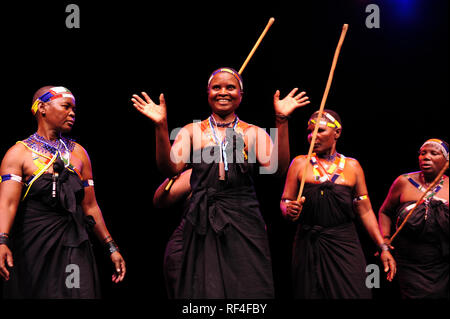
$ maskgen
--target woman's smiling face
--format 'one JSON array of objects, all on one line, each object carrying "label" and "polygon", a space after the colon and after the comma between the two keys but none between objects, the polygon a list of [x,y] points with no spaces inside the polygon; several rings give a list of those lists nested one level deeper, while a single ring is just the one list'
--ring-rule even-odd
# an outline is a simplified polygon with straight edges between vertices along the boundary
[{"label": "woman's smiling face", "polygon": [[208,102],[213,112],[221,116],[224,116],[233,113],[238,107],[242,99],[242,94],[238,80],[231,74],[227,72],[218,72],[211,81],[208,88]]}]

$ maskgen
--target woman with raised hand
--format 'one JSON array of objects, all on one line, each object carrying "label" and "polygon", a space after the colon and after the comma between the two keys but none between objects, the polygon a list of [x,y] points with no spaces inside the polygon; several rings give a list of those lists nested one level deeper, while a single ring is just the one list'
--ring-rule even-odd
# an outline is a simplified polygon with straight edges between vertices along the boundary
[{"label": "woman with raised hand", "polygon": [[280,99],[280,91],[276,92],[274,97],[275,121],[278,135],[273,146],[270,137],[263,129],[245,122],[238,118],[236,111],[241,102],[243,94],[243,84],[241,76],[232,68],[220,68],[212,73],[208,81],[208,100],[212,113],[206,120],[186,125],[181,129],[171,146],[169,138],[164,96],[160,94],[160,105],[154,104],[147,94],[142,93],[143,98],[133,94],[132,100],[136,109],[151,119],[155,124],[157,165],[163,173],[170,177],[182,171],[186,163],[191,163],[192,169],[190,180],[192,194],[189,200],[183,232],[183,244],[182,263],[174,294],[174,298],[273,298],[274,294],[271,261],[265,224],[260,212],[259,205],[254,189],[254,177],[258,165],[262,168],[261,172],[283,174],[289,165],[288,117],[297,108],[309,103],[304,91],[296,95],[297,89],[292,90],[284,99]]}]

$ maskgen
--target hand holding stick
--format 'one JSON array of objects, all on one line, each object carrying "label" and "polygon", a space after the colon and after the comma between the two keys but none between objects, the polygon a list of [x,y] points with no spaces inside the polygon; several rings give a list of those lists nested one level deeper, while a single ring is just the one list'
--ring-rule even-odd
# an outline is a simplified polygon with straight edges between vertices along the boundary
[{"label": "hand holding stick", "polygon": [[348,24],[344,24],[342,30],[338,44],[333,59],[331,68],[326,86],[322,100],[320,105],[319,112],[313,133],[305,165],[303,169],[302,178],[299,192],[297,197],[297,201],[300,201],[303,192],[306,176],[306,170],[311,157],[318,131],[319,127],[320,120],[322,116],[326,101],[330,88],[332,81],[335,69],[339,55],[346,33],[348,29]]}]

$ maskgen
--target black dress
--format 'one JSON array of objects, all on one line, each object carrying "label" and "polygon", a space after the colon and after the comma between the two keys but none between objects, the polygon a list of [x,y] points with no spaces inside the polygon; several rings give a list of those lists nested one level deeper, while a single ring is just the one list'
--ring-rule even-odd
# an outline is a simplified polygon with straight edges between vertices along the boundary
[{"label": "black dress", "polygon": [[[425,204],[419,205],[408,219],[404,227],[392,243],[395,248],[393,251],[398,267],[397,275],[402,298],[449,298],[449,205],[433,198],[428,205],[428,213]],[[416,202],[411,201],[401,205],[396,212],[395,216],[391,216],[394,223],[401,224],[407,214],[405,208]]]},{"label": "black dress", "polygon": [[93,251],[88,236],[87,228],[93,226],[95,222],[91,216],[86,217],[80,204],[84,196],[84,189],[83,184],[77,174],[64,168],[58,179],[57,186],[57,197],[52,199],[52,175],[47,173],[38,178],[32,185],[24,201],[20,203],[11,234],[11,249],[14,260],[14,266],[10,270],[10,279],[4,284],[4,297],[9,298],[43,298],[47,299],[68,298],[100,298],[99,280]]},{"label": "black dress", "polygon": [[[182,246],[182,251],[178,258],[180,265],[174,291],[174,298],[273,298],[274,294],[271,261],[265,223],[261,215],[257,198],[254,190],[252,177],[255,164],[243,163],[228,163],[228,171],[224,181],[218,179],[219,173],[218,162],[206,163],[201,156],[194,156],[192,167],[191,183],[192,195],[189,201],[184,221],[172,239]],[[203,149],[203,153],[208,152],[211,158],[215,158],[219,151],[218,147],[209,146]],[[182,234],[182,241],[179,240],[180,230]],[[172,252],[178,251],[172,246]]]},{"label": "black dress", "polygon": [[371,298],[371,291],[365,285],[366,274],[365,269],[366,263],[353,220],[355,216],[352,201],[352,187],[341,185],[327,181],[319,184],[305,183],[304,195],[306,199],[300,216],[294,243],[292,266],[294,298],[318,299],[359,298]]}]

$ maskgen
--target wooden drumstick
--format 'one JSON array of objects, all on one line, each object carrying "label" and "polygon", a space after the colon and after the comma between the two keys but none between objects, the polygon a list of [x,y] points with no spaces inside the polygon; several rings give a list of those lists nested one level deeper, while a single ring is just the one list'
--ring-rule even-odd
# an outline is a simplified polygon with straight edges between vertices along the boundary
[{"label": "wooden drumstick", "polygon": [[387,243],[389,245],[391,244],[393,240],[404,226],[406,222],[412,214],[429,191],[435,187],[439,182],[441,178],[449,166],[449,162],[447,161],[446,163],[434,180],[423,193],[420,198],[416,202],[414,207],[412,208],[396,231],[391,237]]},{"label": "wooden drumstick", "polygon": [[[320,122],[323,112],[332,81],[334,72],[337,62],[342,45],[348,28],[348,24],[344,24],[342,30],[338,44],[333,59],[331,68],[323,97],[320,106],[312,137],[307,157],[306,163],[303,169],[302,178],[299,192],[297,197],[297,201],[300,201],[303,192],[306,176],[306,170],[311,157],[318,131]],[[295,220],[299,217],[297,216]]]}]

